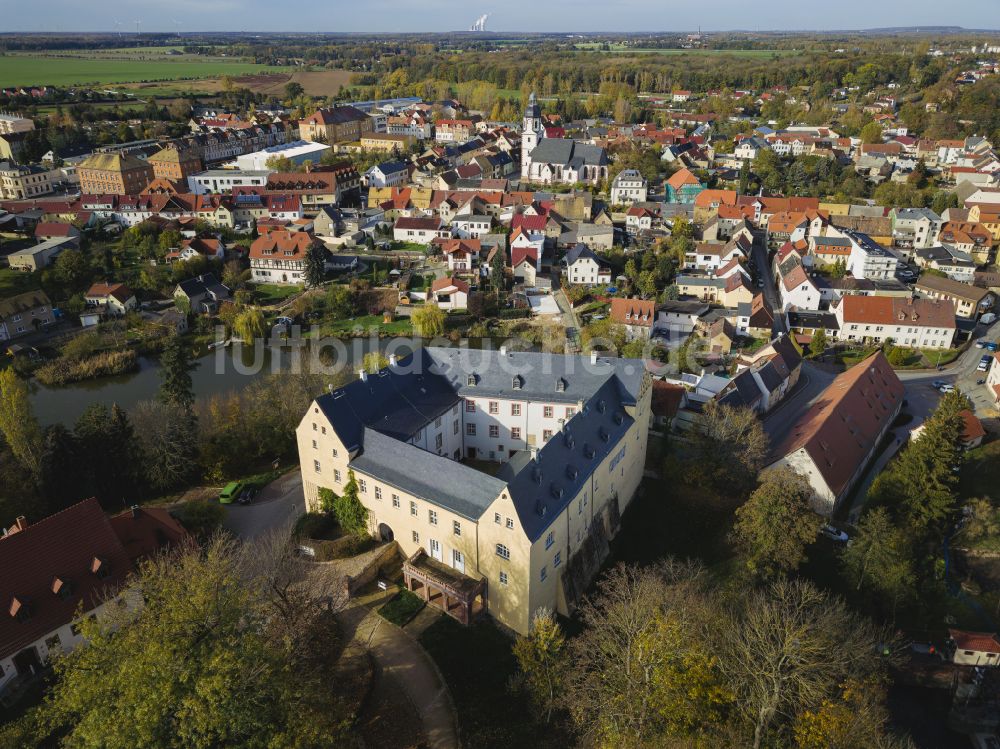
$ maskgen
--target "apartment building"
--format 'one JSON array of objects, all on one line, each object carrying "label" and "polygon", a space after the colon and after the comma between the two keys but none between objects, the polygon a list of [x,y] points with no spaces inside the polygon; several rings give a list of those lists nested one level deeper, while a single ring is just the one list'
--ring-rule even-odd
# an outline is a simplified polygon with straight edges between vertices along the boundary
[{"label": "apartment building", "polygon": [[353,472],[372,536],[396,541],[407,559],[403,572],[408,587],[465,623],[485,612],[517,633],[527,633],[532,613],[543,605],[568,615],[596,572],[642,477],[650,412],[651,386],[641,361],[526,352],[488,351],[427,347],[400,361],[391,356],[389,366],[315,400],[296,429],[307,509],[315,509],[321,487],[340,494]]},{"label": "apartment building", "polygon": [[923,348],[949,348],[953,342],[957,328],[953,302],[934,299],[847,295],[832,309],[839,324],[839,336],[841,340],[880,344],[890,338],[898,345]]},{"label": "apartment building", "polygon": [[313,114],[299,122],[299,134],[302,139],[330,144],[360,141],[363,135],[374,132],[374,121],[364,112],[352,106],[340,106],[320,109]]},{"label": "apartment building", "polygon": [[0,199],[7,200],[29,199],[53,193],[56,184],[63,178],[59,170],[48,170],[38,166],[22,166],[6,162],[0,162]]},{"label": "apartment building", "polygon": [[80,189],[83,194],[135,195],[141,193],[155,177],[153,166],[148,162],[124,153],[96,153],[81,161],[77,170],[80,181]]}]

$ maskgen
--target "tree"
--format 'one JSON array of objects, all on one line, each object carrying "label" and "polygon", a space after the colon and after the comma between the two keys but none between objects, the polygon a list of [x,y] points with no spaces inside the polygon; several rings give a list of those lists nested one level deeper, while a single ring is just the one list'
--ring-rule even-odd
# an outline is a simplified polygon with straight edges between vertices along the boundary
[{"label": "tree", "polygon": [[125,411],[115,404],[109,409],[102,404],[92,404],[81,415],[73,429],[80,458],[80,469],[77,477],[87,494],[98,498],[106,509],[125,509],[140,492],[137,473],[141,460],[132,426]]},{"label": "tree", "polygon": [[828,346],[828,342],[825,330],[820,327],[813,335],[809,345],[809,357],[814,359],[822,357]]},{"label": "tree", "polygon": [[54,277],[69,290],[76,291],[82,288],[89,280],[91,272],[85,256],[81,251],[74,249],[68,249],[59,254],[53,266]]},{"label": "tree", "polygon": [[73,433],[62,424],[58,423],[46,428],[41,447],[38,477],[39,490],[46,500],[49,514],[56,512],[67,507],[85,497],[86,487],[80,480],[80,474],[83,467],[77,442]]},{"label": "tree", "polygon": [[357,483],[353,471],[349,470],[347,483],[342,494],[333,498],[332,510],[341,528],[347,533],[363,537],[368,534],[367,522],[368,516],[368,509],[360,502]]},{"label": "tree", "polygon": [[285,96],[286,100],[292,100],[296,99],[305,93],[302,85],[295,81],[289,81],[284,88]]},{"label": "tree", "polygon": [[443,335],[445,328],[445,313],[435,304],[428,302],[414,310],[412,314],[411,319],[414,329],[418,335],[428,338]]},{"label": "tree", "polygon": [[721,680],[720,663],[707,647],[700,631],[710,618],[703,593],[704,572],[696,565],[667,559],[656,567],[643,569],[618,565],[600,579],[596,595],[580,604],[579,615],[586,627],[570,644],[567,678],[563,702],[577,728],[596,746],[667,746],[666,738],[694,735],[718,722],[731,697]]},{"label": "tree", "polygon": [[961,531],[961,535],[970,541],[978,541],[1000,535],[1000,510],[993,506],[989,499],[979,498],[973,500],[967,505],[966,514],[967,520]]},{"label": "tree", "polygon": [[370,374],[376,373],[389,365],[389,360],[381,351],[372,351],[365,354],[362,360],[361,368]]},{"label": "tree", "polygon": [[536,709],[544,714],[546,723],[550,722],[552,713],[562,695],[568,663],[568,654],[564,635],[550,610],[543,608],[535,612],[528,635],[517,639],[513,649],[520,671],[520,679]]},{"label": "tree", "polygon": [[764,472],[760,485],[737,511],[733,535],[745,564],[753,576],[769,578],[795,571],[805,559],[805,548],[815,541],[822,523],[821,518],[809,507],[813,489],[804,477],[787,467]]},{"label": "tree", "polygon": [[738,494],[751,490],[768,450],[768,440],[761,423],[754,412],[748,408],[721,405],[713,399],[707,403],[691,435],[692,459],[688,464],[689,473],[686,479],[693,483],[705,482],[717,491]]},{"label": "tree", "polygon": [[27,386],[11,367],[0,371],[0,430],[14,455],[22,465],[34,474],[38,472],[42,448],[42,436],[40,428],[34,415]]},{"label": "tree", "polygon": [[499,247],[493,254],[490,264],[490,284],[494,293],[498,294],[506,289],[506,279],[504,254]]},{"label": "tree", "polygon": [[326,305],[335,319],[342,319],[350,317],[355,314],[355,305],[354,294],[348,286],[338,284],[334,284],[329,287],[326,293]]},{"label": "tree", "polygon": [[140,452],[143,478],[154,492],[163,493],[189,482],[196,476],[199,468],[198,463],[197,420],[189,404],[172,400],[161,399],[156,401],[141,401],[132,410],[132,420]]},{"label": "tree", "polygon": [[720,654],[719,665],[734,692],[737,710],[753,728],[753,748],[759,749],[771,733],[772,726],[780,720],[787,720],[807,710],[815,709],[850,678],[862,683],[883,676],[885,664],[877,655],[889,638],[869,622],[854,615],[842,602],[805,581],[780,579],[767,587],[754,590],[747,595],[739,611],[718,630]]},{"label": "tree", "polygon": [[913,543],[906,530],[895,523],[885,507],[875,507],[864,514],[859,523],[856,535],[849,545],[844,548],[841,554],[842,569],[849,583],[856,586],[857,591],[865,589],[892,600],[892,614],[894,619],[897,605],[900,601],[913,594],[917,576],[915,566]]},{"label": "tree", "polygon": [[226,515],[226,510],[219,502],[212,500],[191,500],[183,504],[176,512],[177,518],[187,531],[202,543],[208,542],[221,527]]},{"label": "tree", "polygon": [[305,261],[306,262],[305,273],[307,286],[315,288],[320,286],[324,283],[326,275],[326,251],[324,247],[318,244],[314,244],[308,250]]},{"label": "tree", "polygon": [[882,126],[877,122],[872,121],[865,125],[861,130],[859,136],[863,144],[877,144],[882,143],[883,137],[883,133]]},{"label": "tree", "polygon": [[107,603],[97,618],[82,620],[81,631],[88,644],[54,660],[55,677],[51,697],[40,709],[40,724],[68,746],[102,746],[108,749],[228,746],[264,747],[279,746],[318,747],[341,743],[349,719],[344,696],[327,676],[339,652],[337,632],[328,609],[319,604],[334,591],[328,577],[313,581],[295,561],[287,535],[243,546],[218,536],[201,549],[191,544],[144,562],[128,593]]},{"label": "tree", "polygon": [[194,402],[194,394],[191,373],[196,366],[193,361],[190,349],[179,336],[173,335],[168,341],[160,358],[160,370],[161,384],[159,394],[160,399],[165,402],[177,404],[189,410]]},{"label": "tree", "polygon": [[265,323],[264,314],[258,307],[244,307],[236,316],[233,322],[233,330],[236,336],[246,343],[253,344],[264,337],[266,324]]}]

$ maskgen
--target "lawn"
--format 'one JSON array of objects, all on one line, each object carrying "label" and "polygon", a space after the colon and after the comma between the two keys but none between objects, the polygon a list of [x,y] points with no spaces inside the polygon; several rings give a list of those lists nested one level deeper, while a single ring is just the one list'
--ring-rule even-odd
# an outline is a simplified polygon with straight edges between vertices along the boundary
[{"label": "lawn", "polygon": [[366,333],[374,329],[378,334],[395,335],[408,335],[413,331],[409,318],[398,318],[387,324],[381,315],[369,315],[346,319],[338,320],[331,322],[324,322],[321,326],[321,336],[333,336],[352,335],[359,329]]},{"label": "lawn", "polygon": [[257,284],[253,290],[255,302],[262,305],[266,305],[275,304],[283,301],[298,293],[302,290],[300,286],[290,285],[264,284]]},{"label": "lawn", "polygon": [[420,635],[420,642],[439,667],[450,690],[458,715],[463,746],[486,748],[495,747],[516,747],[523,749],[573,745],[568,736],[560,735],[555,727],[541,725],[532,719],[532,712],[526,700],[519,694],[510,692],[509,683],[517,668],[512,651],[512,640],[487,619],[465,627],[448,616],[443,616]]},{"label": "lawn", "polygon": [[9,297],[24,292],[38,289],[39,287],[33,274],[12,270],[8,268],[2,268],[0,271],[0,299]]},{"label": "lawn", "polygon": [[400,589],[396,595],[378,609],[378,614],[395,625],[402,627],[415,617],[425,605],[423,599],[407,589]]},{"label": "lawn", "polygon": [[22,55],[5,56],[0,67],[0,87],[36,85],[70,86],[91,83],[117,83],[159,80],[197,79],[227,75],[235,77],[270,72],[281,72],[281,68],[234,61],[202,60],[194,61],[189,57],[179,60],[88,59],[73,56],[53,57]]}]

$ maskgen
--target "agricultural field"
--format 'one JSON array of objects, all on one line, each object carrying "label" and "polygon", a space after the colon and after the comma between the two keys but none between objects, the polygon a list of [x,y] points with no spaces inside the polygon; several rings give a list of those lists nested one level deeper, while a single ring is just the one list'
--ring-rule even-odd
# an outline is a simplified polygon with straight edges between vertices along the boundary
[{"label": "agricultural field", "polygon": [[[247,88],[255,92],[273,95],[279,98],[284,97],[284,88],[286,84],[293,81],[301,84],[307,94],[314,96],[335,96],[342,86],[350,87],[351,72],[343,70],[317,70],[319,71],[269,72],[231,76],[231,82],[234,87]],[[210,95],[219,93],[225,89],[226,83],[219,75],[184,81],[168,80],[125,84],[120,88],[131,90],[144,97],[169,98],[181,96],[187,93]],[[256,66],[264,70],[272,71],[276,69]]]},{"label": "agricultural field", "polygon": [[0,57],[0,87],[37,85],[70,86],[85,84],[107,84],[146,81],[196,80],[227,75],[233,77],[281,71],[281,68],[221,59],[209,59],[192,56],[168,57],[162,54],[160,59],[131,59],[126,57],[103,59],[92,56],[83,57],[75,55],[53,56],[12,54]]}]

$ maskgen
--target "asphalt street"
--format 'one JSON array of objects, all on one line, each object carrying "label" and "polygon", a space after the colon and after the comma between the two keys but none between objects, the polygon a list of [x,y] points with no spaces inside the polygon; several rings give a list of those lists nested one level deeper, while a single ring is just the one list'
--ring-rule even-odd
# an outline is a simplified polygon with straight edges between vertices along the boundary
[{"label": "asphalt street", "polygon": [[252,504],[244,506],[236,504],[224,505],[227,513],[223,524],[225,528],[239,538],[250,539],[286,524],[292,524],[305,510],[304,496],[300,471],[296,468],[280,477],[262,490]]}]

